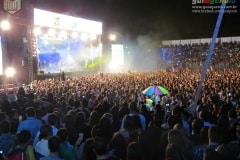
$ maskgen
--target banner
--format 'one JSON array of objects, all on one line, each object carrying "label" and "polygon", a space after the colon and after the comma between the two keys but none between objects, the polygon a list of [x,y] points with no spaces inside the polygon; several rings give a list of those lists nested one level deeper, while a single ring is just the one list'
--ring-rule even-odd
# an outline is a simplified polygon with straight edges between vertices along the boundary
[{"label": "banner", "polygon": [[7,12],[11,14],[13,14],[17,12],[21,9],[21,0],[4,0],[3,3],[3,9]]}]

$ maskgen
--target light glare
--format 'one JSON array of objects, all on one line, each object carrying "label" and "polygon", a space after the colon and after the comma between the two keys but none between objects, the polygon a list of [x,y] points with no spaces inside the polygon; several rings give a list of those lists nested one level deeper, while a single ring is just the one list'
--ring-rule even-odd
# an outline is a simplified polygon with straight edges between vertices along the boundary
[{"label": "light glare", "polygon": [[111,41],[115,41],[116,39],[116,35],[114,34],[110,34],[109,38]]},{"label": "light glare", "polygon": [[72,32],[71,37],[75,39],[77,39],[78,35],[78,33],[76,32]]},{"label": "light glare", "polygon": [[1,23],[1,26],[2,30],[9,30],[10,29],[10,25],[9,21],[5,20],[4,19]]},{"label": "light glare", "polygon": [[16,72],[14,68],[10,67],[5,70],[5,75],[8,77],[13,77],[14,76]]},{"label": "light glare", "polygon": [[60,34],[60,38],[65,39],[67,38],[67,32],[65,30],[61,30]]},{"label": "light glare", "polygon": [[114,61],[110,62],[108,66],[110,71],[112,71],[116,72],[118,70],[119,66],[119,65],[115,63],[113,62]]},{"label": "light glare", "polygon": [[50,36],[54,36],[56,33],[57,32],[53,29],[50,29],[49,28],[48,33]]},{"label": "light glare", "polygon": [[97,35],[93,34],[90,36],[91,41],[92,40],[96,40],[97,39]]},{"label": "light glare", "polygon": [[81,40],[85,41],[88,40],[88,34],[84,33],[82,33],[81,36]]},{"label": "light glare", "polygon": [[41,34],[41,29],[39,27],[35,27],[37,28],[34,28],[33,32],[35,36],[37,36]]}]

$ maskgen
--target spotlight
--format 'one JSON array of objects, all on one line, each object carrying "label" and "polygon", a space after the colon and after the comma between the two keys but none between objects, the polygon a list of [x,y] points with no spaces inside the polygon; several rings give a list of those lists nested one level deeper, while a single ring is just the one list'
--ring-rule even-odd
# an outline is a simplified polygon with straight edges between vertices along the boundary
[{"label": "spotlight", "polygon": [[10,25],[9,21],[5,20],[4,19],[1,23],[1,26],[2,30],[9,30],[11,26]]},{"label": "spotlight", "polygon": [[5,75],[8,77],[13,77],[15,75],[16,71],[14,68],[10,67],[5,70]]}]

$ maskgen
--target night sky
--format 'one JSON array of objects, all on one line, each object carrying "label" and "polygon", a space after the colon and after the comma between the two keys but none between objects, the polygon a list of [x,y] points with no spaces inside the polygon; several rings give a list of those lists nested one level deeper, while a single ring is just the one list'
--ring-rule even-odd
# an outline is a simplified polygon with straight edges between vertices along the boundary
[{"label": "night sky", "polygon": [[[10,17],[21,17],[25,21],[24,19],[31,19],[30,5],[31,6],[42,9],[60,13],[95,20],[103,22],[103,36],[108,34],[110,32],[117,32],[123,35],[127,35],[131,38],[134,39],[141,35],[153,35],[155,39],[159,38],[160,40],[173,39],[205,38],[213,37],[212,36],[217,17],[217,14],[192,13],[192,0],[116,0],[22,0],[22,10]],[[222,25],[220,29],[219,36],[240,36],[240,12],[239,10],[240,6],[238,1],[238,13],[225,14],[223,18]]]}]

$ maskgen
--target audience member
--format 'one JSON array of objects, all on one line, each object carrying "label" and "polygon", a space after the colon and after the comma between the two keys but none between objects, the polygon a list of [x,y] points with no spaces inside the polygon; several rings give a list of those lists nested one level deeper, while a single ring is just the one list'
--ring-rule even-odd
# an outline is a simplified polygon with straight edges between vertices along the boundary
[{"label": "audience member", "polygon": [[40,158],[40,160],[62,160],[64,159],[60,158],[58,154],[59,154],[59,153],[61,142],[60,138],[57,136],[51,136],[48,140],[48,148],[50,152],[48,156]]},{"label": "audience member", "polygon": [[0,151],[4,152],[2,153],[4,156],[8,156],[8,154],[14,145],[14,139],[10,131],[11,129],[10,123],[7,121],[2,121],[0,125],[0,129],[1,133],[0,138]]},{"label": "audience member", "polygon": [[61,144],[59,152],[59,156],[63,159],[76,160],[77,158],[73,149],[68,147],[67,143],[68,139],[68,131],[66,129],[62,128],[57,132],[57,135],[60,139],[61,140]]},{"label": "audience member", "polygon": [[[141,159],[146,159],[146,157],[160,157],[160,159],[169,159],[175,155],[179,156],[175,159],[182,158],[188,159],[187,150],[190,154],[191,159],[207,159],[213,152],[208,152],[209,147],[217,150],[223,157],[227,156],[230,160],[230,151],[233,159],[237,157],[239,153],[238,125],[240,116],[240,108],[239,104],[240,100],[239,65],[239,56],[229,56],[234,54],[239,55],[239,50],[232,50],[227,53],[221,46],[229,48],[226,44],[217,44],[216,55],[214,55],[198,100],[195,107],[195,96],[201,75],[202,64],[204,55],[198,54],[208,48],[206,44],[191,45],[171,46],[167,53],[168,58],[170,58],[170,51],[176,64],[172,71],[161,71],[121,73],[105,73],[104,76],[94,75],[76,77],[74,76],[69,77],[66,75],[64,83],[59,79],[55,79],[37,80],[21,88],[12,94],[18,95],[16,103],[9,103],[8,98],[9,91],[1,92],[0,97],[0,104],[1,108],[0,121],[11,121],[10,133],[13,137],[19,134],[22,130],[26,130],[30,131],[32,140],[35,138],[37,133],[43,125],[41,118],[45,115],[48,120],[44,122],[48,127],[49,131],[42,131],[41,139],[43,147],[35,148],[36,154],[46,152],[49,137],[57,133],[59,127],[67,130],[67,136],[64,134],[61,145],[74,151],[78,159],[94,159],[101,157],[109,159],[114,158],[129,159],[133,159],[141,155]],[[141,91],[154,84],[162,86],[169,90],[169,94],[159,96],[156,103],[156,95],[144,95]],[[148,111],[144,105],[147,98],[155,99],[154,110]],[[168,135],[171,135],[172,131],[177,132],[180,140],[175,142],[172,134],[171,143],[168,142]],[[240,44],[233,42],[228,45],[236,49]],[[129,147],[133,147],[137,154],[131,153]],[[103,146],[104,151],[99,149],[95,144],[99,146]],[[0,142],[0,146],[8,147],[2,142]],[[182,49],[180,54],[174,54],[179,53],[178,46]],[[193,147],[190,146],[189,140],[193,143]],[[44,156],[49,156],[50,152],[48,149],[48,153]],[[83,135],[80,142],[79,135]],[[129,148],[124,147],[126,142]],[[151,151],[151,145],[155,147]],[[99,137],[105,141],[98,140]],[[165,107],[168,103],[170,107]],[[225,136],[225,140],[220,138]],[[125,141],[120,141],[123,137]],[[154,135],[158,132],[158,136]]]},{"label": "audience member", "polygon": [[32,139],[32,143],[34,138],[35,138],[38,131],[42,125],[42,122],[39,120],[35,118],[35,111],[33,107],[29,107],[27,108],[26,109],[26,113],[27,119],[20,122],[20,123],[17,130],[18,133],[22,131],[23,130],[29,130],[31,134]]},{"label": "audience member", "polygon": [[27,130],[24,130],[20,131],[16,136],[16,140],[17,138],[15,146],[13,149],[9,154],[8,159],[11,160],[27,160],[26,150],[28,145],[30,144],[31,140],[31,135],[30,131]]},{"label": "audience member", "polygon": [[40,131],[39,140],[35,146],[34,147],[36,154],[37,159],[40,159],[41,157],[45,157],[49,156],[50,152],[49,148],[48,147],[48,141],[49,139],[52,135],[52,128],[50,124],[45,124],[41,126]]}]

